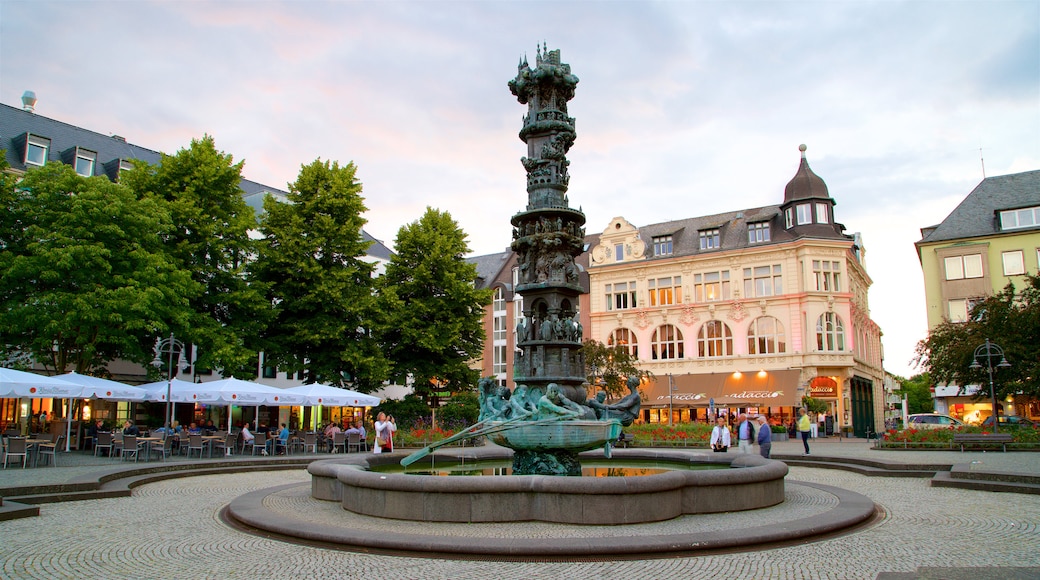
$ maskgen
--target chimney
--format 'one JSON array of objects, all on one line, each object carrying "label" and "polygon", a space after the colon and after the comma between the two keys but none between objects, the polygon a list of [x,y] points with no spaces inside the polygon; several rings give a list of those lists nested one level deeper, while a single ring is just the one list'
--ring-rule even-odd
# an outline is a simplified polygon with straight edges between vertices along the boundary
[{"label": "chimney", "polygon": [[23,106],[23,110],[33,113],[34,109],[37,99],[35,92],[28,90],[23,93],[21,98]]}]

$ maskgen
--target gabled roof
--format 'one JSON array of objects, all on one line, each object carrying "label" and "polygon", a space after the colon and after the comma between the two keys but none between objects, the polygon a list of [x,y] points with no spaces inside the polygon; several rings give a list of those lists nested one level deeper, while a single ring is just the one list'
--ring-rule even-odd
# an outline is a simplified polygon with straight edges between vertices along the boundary
[{"label": "gabled roof", "polygon": [[[1040,206],[1040,169],[1027,172],[984,178],[965,198],[939,225],[924,229],[919,244],[948,241],[986,236],[1001,233],[998,215],[1000,211],[1027,207]],[[1015,233],[1026,231],[1040,230],[1040,224],[1031,228],[1020,228],[1011,231]]]},{"label": "gabled roof", "polygon": [[161,159],[161,153],[127,142],[123,137],[105,135],[52,119],[21,109],[0,103],[0,147],[6,149],[6,158],[12,169],[23,172],[27,169],[17,141],[20,136],[29,133],[51,139],[51,145],[48,155],[48,161],[61,161],[61,152],[73,147],[80,147],[97,153],[97,165],[101,166],[113,160],[122,159],[140,159],[153,164],[158,163]]},{"label": "gabled roof", "polygon": [[[477,270],[477,284],[478,288],[490,288],[501,276],[503,270],[514,254],[512,250],[507,249],[503,252],[478,256],[468,257],[464,261],[474,264]],[[511,286],[508,290],[512,291]]]},{"label": "gabled roof", "polygon": [[[0,103],[0,148],[6,149],[6,159],[11,168],[19,172],[25,172],[23,136],[27,133],[49,139],[51,143],[47,161],[63,161],[62,152],[76,147],[97,153],[95,175],[106,175],[105,167],[120,160],[140,159],[151,164],[161,163],[162,153],[129,143],[123,137],[106,135],[46,117],[21,109]],[[271,195],[283,202],[287,199],[289,192],[243,178],[239,184],[244,200],[258,214],[262,212],[264,196]],[[389,261],[392,251],[362,229],[362,239],[373,242],[367,251],[367,255]]]},{"label": "gabled roof", "polygon": [[[704,216],[694,217],[648,225],[639,228],[639,236],[647,245],[647,259],[665,259],[677,256],[704,255],[751,247],[765,247],[806,237],[832,239],[849,240],[849,236],[838,233],[833,224],[820,225],[807,232],[805,225],[798,233],[784,229],[783,217],[779,205],[771,205]],[[750,243],[748,234],[749,224],[769,223],[770,238],[769,242]],[[672,235],[673,251],[670,255],[652,256],[653,237]],[[704,250],[700,250],[700,231],[719,229],[720,247]]]}]

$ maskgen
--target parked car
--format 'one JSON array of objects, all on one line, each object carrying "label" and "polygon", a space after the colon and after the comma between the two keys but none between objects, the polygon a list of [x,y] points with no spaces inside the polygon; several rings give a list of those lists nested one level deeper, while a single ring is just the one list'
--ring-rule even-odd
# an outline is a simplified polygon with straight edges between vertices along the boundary
[{"label": "parked car", "polygon": [[[1005,426],[1016,427],[1020,426],[1027,427],[1040,427],[1036,422],[1030,420],[1020,416],[1003,416],[999,416],[999,426]],[[985,419],[982,424],[983,427],[993,427],[993,417],[991,416]]]},{"label": "parked car", "polygon": [[932,413],[923,413],[921,414],[911,414],[908,418],[908,427],[916,429],[940,429],[953,427],[964,426],[963,422],[947,415]]}]

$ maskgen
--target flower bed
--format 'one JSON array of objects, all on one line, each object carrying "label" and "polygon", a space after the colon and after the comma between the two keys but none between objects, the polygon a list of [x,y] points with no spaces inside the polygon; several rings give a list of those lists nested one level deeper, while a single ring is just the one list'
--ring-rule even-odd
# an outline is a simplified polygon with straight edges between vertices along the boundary
[{"label": "flower bed", "polygon": [[624,429],[625,434],[632,434],[635,438],[631,445],[639,447],[707,447],[711,436],[712,426],[704,423],[684,423],[671,425],[651,424],[634,424]]},{"label": "flower bed", "polygon": [[[923,449],[934,448],[953,448],[953,439],[955,434],[962,433],[970,433],[987,434],[992,433],[992,429],[974,426],[960,426],[941,429],[906,429],[902,430],[888,429],[878,441],[877,446],[881,448],[919,448]],[[1040,429],[1029,427],[1013,428],[1002,428],[999,432],[1011,434],[1013,439],[1009,447],[1023,449],[1040,449]]]}]

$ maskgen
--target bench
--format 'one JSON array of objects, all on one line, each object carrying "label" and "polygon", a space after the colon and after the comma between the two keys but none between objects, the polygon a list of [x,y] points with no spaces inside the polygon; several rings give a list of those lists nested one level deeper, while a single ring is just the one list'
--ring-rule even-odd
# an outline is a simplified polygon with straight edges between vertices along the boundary
[{"label": "bench", "polygon": [[1005,433],[984,434],[980,433],[962,433],[953,435],[953,445],[959,445],[963,453],[965,444],[1001,444],[1002,451],[1006,452],[1006,444],[1013,441],[1012,435]]},{"label": "bench", "polygon": [[621,447],[628,448],[635,438],[633,434],[629,433],[622,433],[618,438],[616,444],[617,447]]}]

